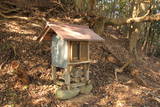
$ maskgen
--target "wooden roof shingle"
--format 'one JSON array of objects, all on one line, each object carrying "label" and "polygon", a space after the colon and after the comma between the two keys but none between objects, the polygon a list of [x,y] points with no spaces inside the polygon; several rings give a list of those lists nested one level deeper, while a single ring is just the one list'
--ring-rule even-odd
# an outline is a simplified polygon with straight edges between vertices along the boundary
[{"label": "wooden roof shingle", "polygon": [[42,41],[45,37],[48,31],[51,30],[52,30],[59,36],[63,39],[67,40],[76,41],[104,41],[104,39],[102,38],[90,29],[89,28],[88,26],[78,25],[72,24],[56,23],[50,23],[48,24],[47,24],[43,32],[38,38],[39,41]]}]

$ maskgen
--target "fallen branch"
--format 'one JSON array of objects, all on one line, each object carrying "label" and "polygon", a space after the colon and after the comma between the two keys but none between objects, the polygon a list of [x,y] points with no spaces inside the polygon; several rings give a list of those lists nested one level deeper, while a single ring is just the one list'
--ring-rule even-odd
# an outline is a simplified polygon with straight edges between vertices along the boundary
[{"label": "fallen branch", "polygon": [[16,6],[15,2],[11,2],[9,1],[3,0],[1,3],[13,6]]},{"label": "fallen branch", "polygon": [[154,96],[158,94],[155,93],[158,91],[160,91],[160,88],[157,89],[150,93],[148,93],[152,95],[152,97],[150,97],[160,103],[160,99],[158,95],[158,97]]},{"label": "fallen branch", "polygon": [[7,13],[16,12],[22,9],[18,8],[15,8],[17,9],[9,9],[1,11],[2,13],[6,14]]},{"label": "fallen branch", "polygon": [[3,68],[8,61],[9,59],[8,57],[0,66],[0,70],[3,69]]},{"label": "fallen branch", "polygon": [[54,1],[52,2],[58,5],[62,8],[63,11],[65,11],[64,7],[60,1]]},{"label": "fallen branch", "polygon": [[14,18],[19,19],[28,20],[30,18],[18,16],[8,16],[0,12],[0,16],[1,16],[5,18],[12,19],[16,19]]},{"label": "fallen branch", "polygon": [[0,12],[0,16],[2,16],[4,18],[11,19],[15,19],[28,20],[36,20],[34,19],[39,20],[43,21],[43,18],[35,16],[36,17],[29,17],[15,16],[16,15],[12,16],[8,16]]},{"label": "fallen branch", "polygon": [[160,103],[160,98],[156,97],[152,97],[153,99]]}]

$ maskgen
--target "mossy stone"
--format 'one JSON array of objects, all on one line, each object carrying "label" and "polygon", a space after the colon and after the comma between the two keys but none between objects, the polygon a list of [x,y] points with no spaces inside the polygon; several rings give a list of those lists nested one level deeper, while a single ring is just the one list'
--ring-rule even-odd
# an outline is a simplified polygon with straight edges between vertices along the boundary
[{"label": "mossy stone", "polygon": [[63,100],[72,98],[78,95],[80,91],[80,89],[76,88],[68,90],[66,90],[58,89],[55,94],[55,95],[58,99],[62,99]]},{"label": "mossy stone", "polygon": [[85,94],[89,94],[93,88],[92,84],[88,84],[90,85],[87,85],[80,87],[80,93]]}]

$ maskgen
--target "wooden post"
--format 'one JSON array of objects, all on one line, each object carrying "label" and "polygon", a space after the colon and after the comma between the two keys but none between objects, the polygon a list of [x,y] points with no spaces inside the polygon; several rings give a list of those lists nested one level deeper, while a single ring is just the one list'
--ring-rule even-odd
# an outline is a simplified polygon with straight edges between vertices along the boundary
[{"label": "wooden post", "polygon": [[65,84],[67,85],[67,89],[70,89],[70,83],[71,79],[70,76],[70,68],[72,67],[68,67],[68,69],[66,68],[64,72],[64,76]]},{"label": "wooden post", "polygon": [[52,80],[55,80],[56,78],[56,67],[53,65],[51,65],[52,71]]},{"label": "wooden post", "polygon": [[86,71],[85,76],[87,83],[89,80],[89,70],[90,64],[91,63],[87,64],[87,68]]},{"label": "wooden post", "polygon": [[88,60],[90,60],[90,50],[89,41],[87,45],[88,45]]},{"label": "wooden post", "polygon": [[73,45],[72,41],[71,43],[70,41],[70,62],[73,61],[72,55],[73,51],[72,53],[73,49],[72,51]]}]

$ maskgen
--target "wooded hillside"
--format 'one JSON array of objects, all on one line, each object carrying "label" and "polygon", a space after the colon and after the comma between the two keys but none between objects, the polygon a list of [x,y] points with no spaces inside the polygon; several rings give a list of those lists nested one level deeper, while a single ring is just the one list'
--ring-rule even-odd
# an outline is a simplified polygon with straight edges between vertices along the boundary
[{"label": "wooded hillside", "polygon": [[[160,103],[160,26],[160,0],[13,0],[0,0],[0,80],[0,106],[9,107],[11,106],[16,107],[40,107],[58,107],[65,106],[77,107],[90,106],[97,107],[101,106],[108,107],[138,107],[142,106],[153,107],[159,107]],[[101,36],[105,41],[101,43],[93,43],[90,48],[91,50],[90,54],[91,59],[95,61],[95,63],[91,64],[90,69],[91,81],[93,85],[92,93],[88,95],[81,95],[69,100],[59,100],[55,98],[54,93],[55,89],[54,82],[51,77],[51,42],[45,41],[40,43],[36,40],[48,22],[60,22],[72,24],[85,25],[89,26],[92,30]]]}]

